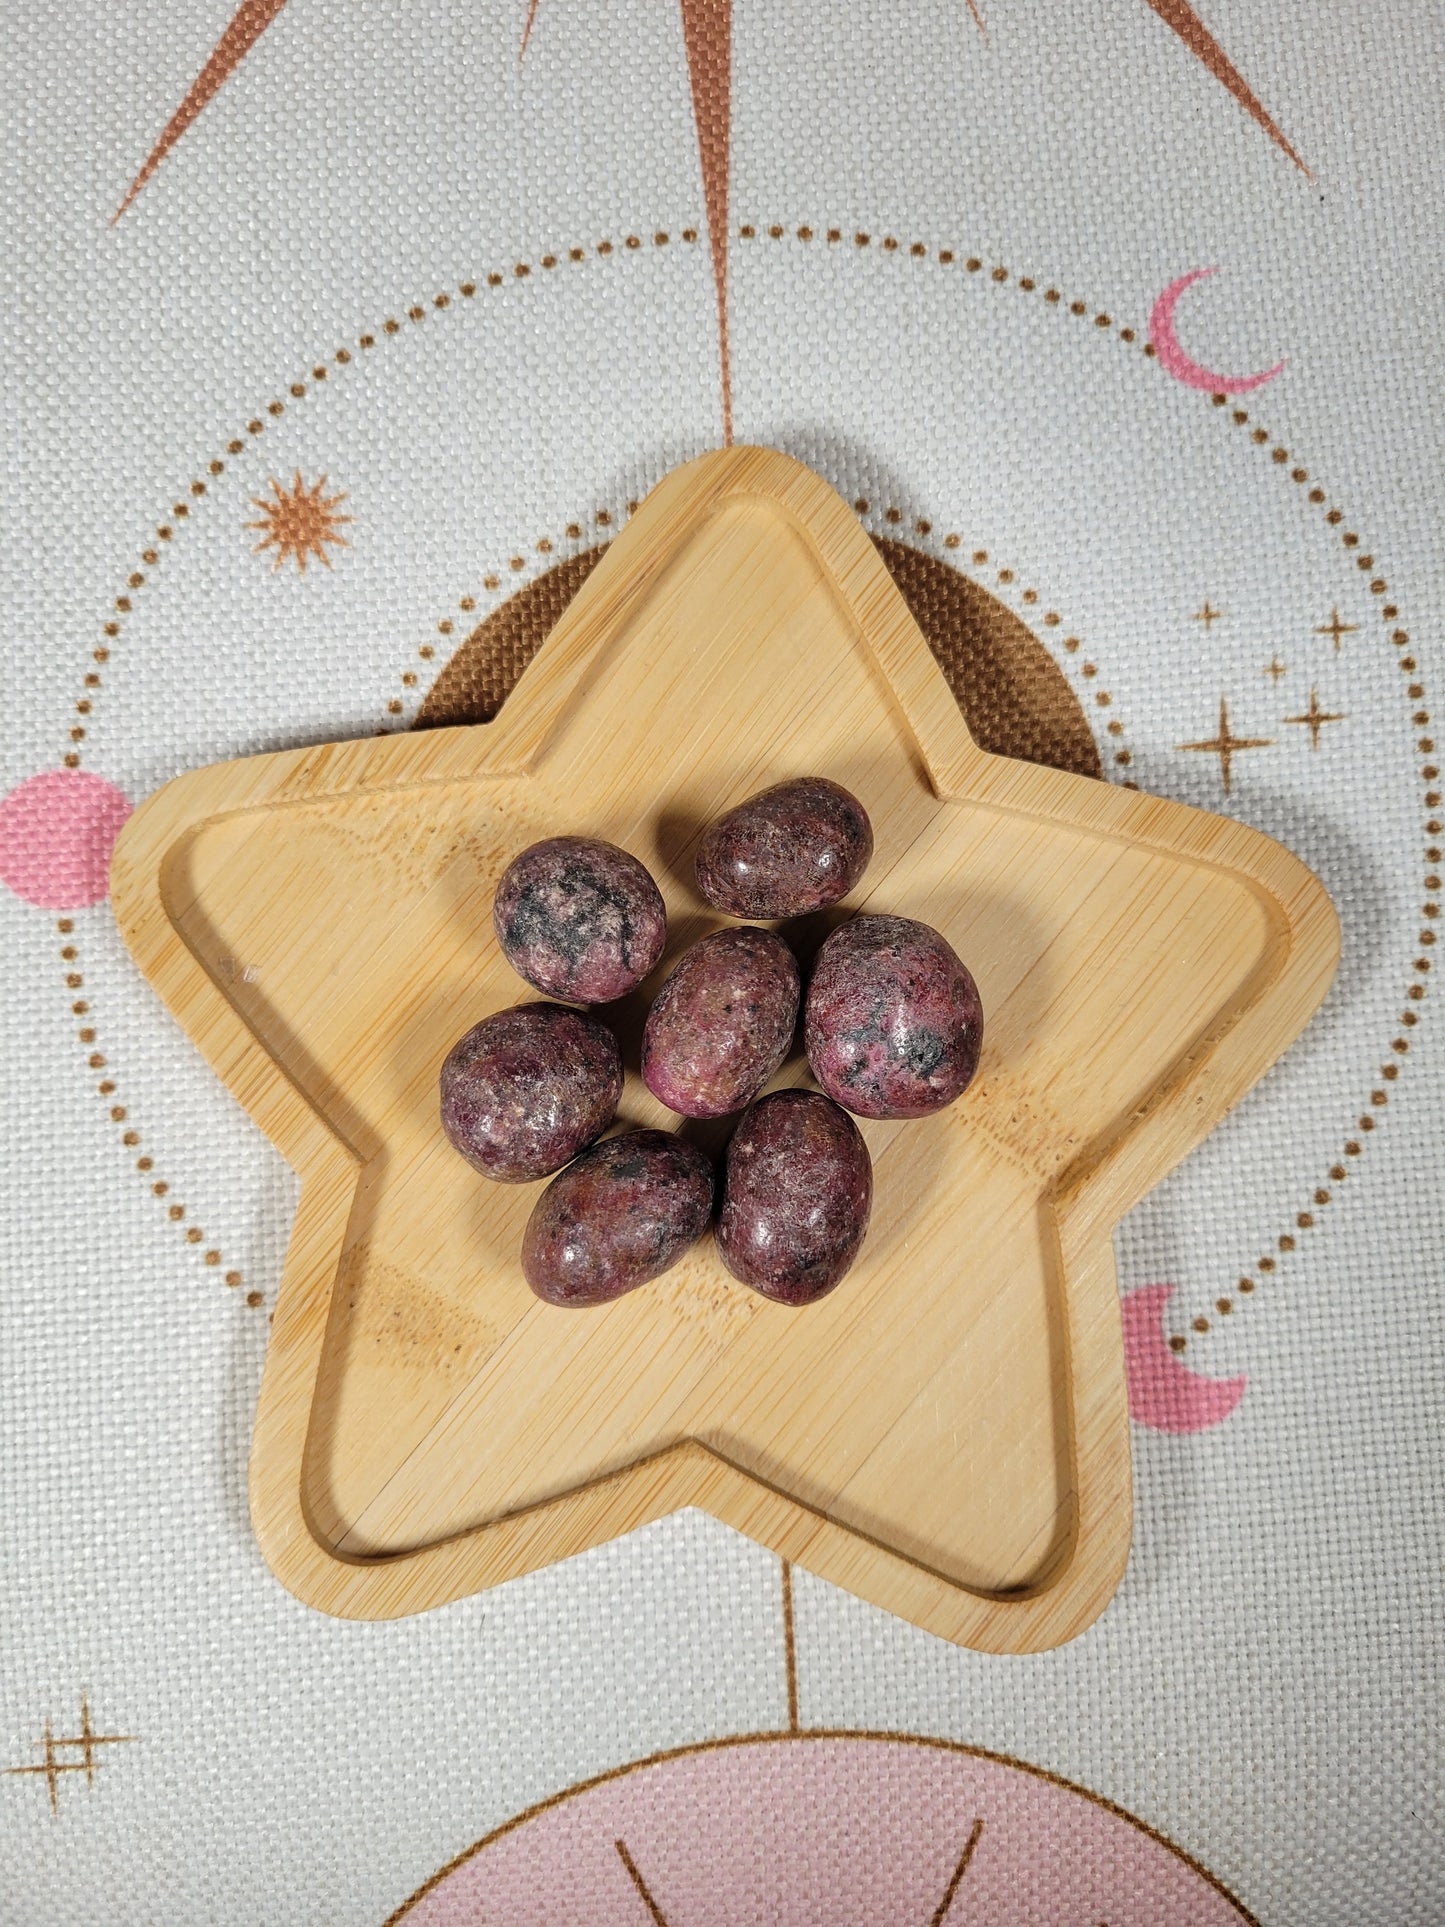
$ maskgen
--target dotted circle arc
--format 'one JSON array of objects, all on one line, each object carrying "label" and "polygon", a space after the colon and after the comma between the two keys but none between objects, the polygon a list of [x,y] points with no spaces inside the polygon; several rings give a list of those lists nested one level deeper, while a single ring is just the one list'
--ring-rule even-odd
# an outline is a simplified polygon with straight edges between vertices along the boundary
[{"label": "dotted circle arc", "polygon": [[[1410,639],[1391,588],[1373,553],[1353,554],[1362,540],[1353,528],[1340,529],[1347,517],[1301,463],[1242,407],[1229,408],[1230,397],[1217,392],[1206,399],[1234,429],[1248,429],[1247,446],[1260,452],[1300,493],[1300,500],[1320,515],[1366,576],[1391,642],[1399,652],[1400,671],[1408,677],[1413,725],[1423,730],[1431,723],[1416,660],[1408,651]],[[195,476],[177,495],[169,516],[156,526],[154,541],[140,552],[140,566],[130,569],[101,626],[102,638],[90,652],[95,667],[86,672],[84,688],[74,707],[80,720],[71,725],[62,763],[71,769],[81,765],[88,718],[92,715],[114,642],[123,634],[123,619],[134,611],[133,594],[142,590],[198,504],[207,497],[211,481],[226,471],[226,460],[217,455],[205,465],[205,476]],[[1017,274],[1002,264],[986,265],[983,257],[885,234],[876,242],[880,253],[905,267],[931,263],[946,268],[958,266],[981,287],[1036,295],[1046,307],[1080,320],[1151,361],[1157,359],[1154,348],[1132,325],[1119,325],[1110,313],[1078,298],[1067,300],[1059,287],[1030,273]],[[1293,1228],[1278,1235],[1275,1251],[1259,1255],[1249,1275],[1239,1278],[1235,1291],[1247,1299],[1297,1245],[1296,1233],[1312,1231],[1319,1222],[1316,1213],[1333,1202],[1333,1187],[1347,1180],[1351,1161],[1363,1154],[1364,1141],[1377,1127],[1377,1114],[1386,1108],[1411,1042],[1398,1033],[1387,1046],[1392,1056],[1379,1066],[1379,1078],[1341,1150],[1341,1160],[1329,1168],[1330,1183],[1316,1185],[1305,1207],[1294,1213]],[[433,295],[429,305],[414,303],[405,309],[406,324],[393,315],[333,352],[328,362],[315,362],[308,378],[298,378],[289,385],[290,403],[300,402],[357,359],[376,350],[382,341],[438,315],[472,305],[482,285],[494,289],[532,279],[534,263],[515,260],[508,271],[498,268]],[[1432,872],[1425,879],[1416,954],[1399,1021],[1400,1033],[1416,1027],[1419,1013],[1409,1007],[1425,1000],[1437,932],[1439,877]],[[826,249],[847,246],[859,255],[875,246],[872,234],[858,229],[846,239],[842,227],[743,223],[735,230],[740,241],[809,246],[821,238]],[[1442,804],[1435,738],[1424,733],[1416,739],[1426,813],[1427,865],[1441,861],[1433,840],[1443,833],[1438,813]],[[610,239],[540,255],[537,265],[543,274],[591,259],[635,259],[645,246],[641,236],[627,235],[620,251]],[[240,457],[266,433],[267,420],[284,416],[289,403],[275,397],[225,444],[225,458]],[[1235,1309],[1233,1298],[1217,1297],[1213,1309],[1223,1317]],[[1192,1320],[1192,1331],[1201,1335],[1211,1329],[1211,1320],[1201,1313]],[[696,245],[700,233],[692,224],[680,230],[682,243]],[[654,249],[670,246],[671,235],[659,229],[650,238]],[[1172,1349],[1183,1351],[1190,1341],[1181,1332],[1170,1338]]]}]

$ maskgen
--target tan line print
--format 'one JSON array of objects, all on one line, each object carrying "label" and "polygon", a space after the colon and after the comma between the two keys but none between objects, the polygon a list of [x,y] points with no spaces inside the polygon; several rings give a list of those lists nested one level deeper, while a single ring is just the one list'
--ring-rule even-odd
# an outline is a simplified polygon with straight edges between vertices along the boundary
[{"label": "tan line print", "polygon": [[627,1873],[656,1927],[668,1927],[666,1920],[622,1839],[617,1839],[614,1843],[615,1849]]},{"label": "tan line print", "polygon": [[[715,233],[726,225],[726,180],[730,169],[730,68],[731,0],[680,0],[699,146]],[[112,220],[117,221],[151,177],[157,167],[226,82],[285,5],[287,0],[242,0],[234,16],[151,151]],[[1186,0],[1147,0],[1147,4],[1308,177],[1313,178],[1233,63]],[[518,58],[520,69],[535,24],[539,0],[529,0]],[[987,43],[988,37],[977,0],[966,0],[972,16]],[[724,186],[721,210],[714,210],[712,184],[719,176]],[[696,44],[704,35],[708,41],[725,41],[722,59],[713,44]]]},{"label": "tan line print", "polygon": [[940,1902],[930,1920],[929,1927],[943,1927],[984,1830],[984,1821],[980,1816],[975,1821]]},{"label": "tan line print", "polygon": [[781,1565],[781,1601],[782,1607],[788,1731],[796,1733],[800,1731],[798,1674],[793,1587],[793,1569],[790,1561],[782,1560]]},{"label": "tan line print", "polygon": [[176,112],[171,117],[110,222],[114,226],[179,139],[207,105],[286,4],[286,0],[243,0]]},{"label": "tan line print", "polygon": [[[984,1831],[984,1821],[980,1816],[974,1823],[958,1861],[954,1867],[940,1902],[930,1918],[929,1927],[943,1927]],[[627,1873],[656,1927],[668,1927],[667,1921],[624,1842],[620,1838],[614,1841],[614,1847]]]},{"label": "tan line print", "polygon": [[[728,302],[728,222],[731,158],[732,42],[732,0],[679,0],[715,285],[724,445],[733,443],[732,386]],[[176,113],[172,117],[111,221],[117,222],[162,160],[229,77],[284,6],[286,0],[241,0],[240,6]],[[1223,50],[1185,0],[1148,0],[1148,4],[1307,176],[1304,165]],[[530,0],[517,61],[520,72],[537,14],[539,0]],[[989,37],[976,0],[966,1],[986,44]]]},{"label": "tan line print", "polygon": [[1182,40],[1207,69],[1240,103],[1309,179],[1313,176],[1195,12],[1184,0],[1147,0],[1152,9]]}]

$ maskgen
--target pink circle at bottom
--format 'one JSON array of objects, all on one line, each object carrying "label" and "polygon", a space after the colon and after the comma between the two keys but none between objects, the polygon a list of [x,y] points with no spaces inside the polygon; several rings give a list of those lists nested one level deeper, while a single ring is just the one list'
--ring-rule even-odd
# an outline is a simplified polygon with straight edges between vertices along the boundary
[{"label": "pink circle at bottom", "polygon": [[761,1921],[800,1927],[924,1927],[936,1920],[990,1923],[990,1927],[1095,1927],[1239,1927],[1252,1919],[1203,1868],[1118,1808],[1029,1767],[942,1742],[881,1735],[781,1734],[715,1744],[646,1762],[563,1794],[491,1834],[422,1889],[391,1921],[426,1927],[641,1927],[652,1917],[672,1927],[757,1927]]}]

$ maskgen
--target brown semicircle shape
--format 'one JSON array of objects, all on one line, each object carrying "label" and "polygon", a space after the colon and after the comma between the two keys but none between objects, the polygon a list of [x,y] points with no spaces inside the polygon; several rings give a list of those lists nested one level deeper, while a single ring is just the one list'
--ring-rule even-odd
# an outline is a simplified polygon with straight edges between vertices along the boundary
[{"label": "brown semicircle shape", "polygon": [[[1050,652],[1014,612],[986,589],[936,557],[895,539],[874,537],[875,546],[938,661],[976,742],[987,751],[1095,777],[1103,772],[1086,714]],[[603,543],[554,566],[512,595],[468,634],[438,674],[416,717],[417,728],[489,722],[609,545]]]}]

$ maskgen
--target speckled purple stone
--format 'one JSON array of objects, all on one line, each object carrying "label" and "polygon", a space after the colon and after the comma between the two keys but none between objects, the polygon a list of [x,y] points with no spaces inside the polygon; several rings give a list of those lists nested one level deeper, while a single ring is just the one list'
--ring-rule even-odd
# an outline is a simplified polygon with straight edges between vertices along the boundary
[{"label": "speckled purple stone", "polygon": [[828,1098],[806,1091],[783,1091],[762,1098],[744,1115],[727,1152],[722,1209],[716,1231],[717,1248],[731,1274],[767,1297],[795,1307],[813,1302],[834,1288],[855,1260],[868,1227],[872,1198],[872,1170],[868,1149],[849,1115]]},{"label": "speckled purple stone", "polygon": [[548,995],[581,1004],[605,1003],[625,995],[647,975],[660,957],[666,939],[666,915],[662,897],[646,868],[621,848],[597,839],[565,835],[535,843],[521,853],[502,875],[494,899],[494,923],[501,949],[520,976]]},{"label": "speckled purple stone", "polygon": [[550,1004],[532,1004],[497,1013],[477,1024],[456,1043],[444,1061],[440,1074],[441,1122],[449,1142],[479,1173],[504,1182],[529,1182],[558,1170],[604,1131],[614,1116],[624,1082],[617,1041],[602,1023],[589,1015]]},{"label": "speckled purple stone", "polygon": [[786,944],[769,931],[747,928],[718,931],[689,948],[660,990],[647,1017],[642,1046],[642,1075],[651,1092],[672,1110],[694,1118],[716,1117],[740,1110],[754,1097],[785,1058],[796,1026],[800,989],[798,966]]},{"label": "speckled purple stone", "polygon": [[850,792],[828,779],[812,777],[785,782],[756,794],[711,825],[700,840],[695,862],[698,887],[708,903],[730,915],[751,918],[783,918],[811,913],[835,903],[858,883],[873,853],[873,834],[866,810]]},{"label": "speckled purple stone", "polygon": [[704,1232],[712,1215],[714,1184],[712,1166],[701,1150],[666,1132],[650,1130],[628,1133],[593,1146],[553,1179],[536,1203],[523,1237],[523,1271],[534,1293],[549,1303],[564,1308],[605,1304],[668,1270]]},{"label": "speckled purple stone", "polygon": [[872,1118],[911,1118],[930,1114],[953,1102],[968,1085],[977,1068],[983,1033],[983,1012],[973,977],[941,934],[926,924],[894,915],[859,916],[830,934],[818,954],[805,1008],[805,1047],[814,1076],[826,1092],[853,1113]]}]

